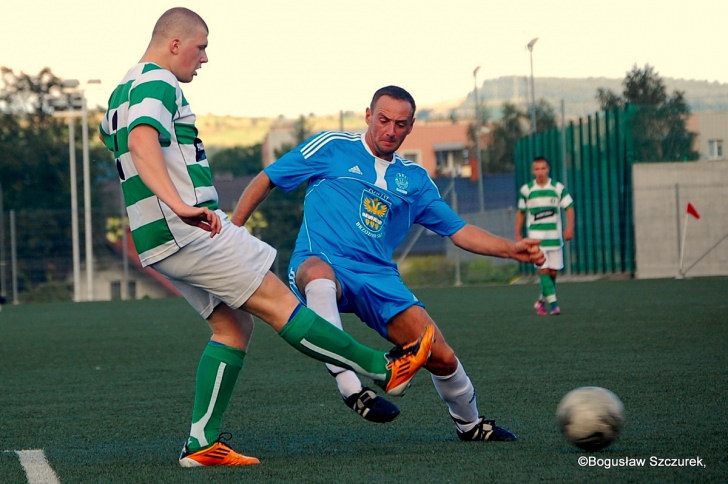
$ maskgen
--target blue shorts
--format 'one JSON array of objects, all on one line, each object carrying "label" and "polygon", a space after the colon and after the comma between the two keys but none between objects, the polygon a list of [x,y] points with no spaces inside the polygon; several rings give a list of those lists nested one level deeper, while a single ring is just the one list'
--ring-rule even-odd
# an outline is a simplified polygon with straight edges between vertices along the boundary
[{"label": "blue shorts", "polygon": [[[395,268],[383,267],[380,272],[367,272],[355,271],[339,265],[331,264],[342,290],[342,296],[338,304],[338,308],[341,313],[353,313],[369,326],[386,339],[388,334],[387,323],[395,316],[413,305],[426,307],[405,285]],[[295,283],[295,275],[299,265],[311,255],[293,256],[289,268],[289,286],[302,303],[306,303],[304,295],[300,293]]]}]

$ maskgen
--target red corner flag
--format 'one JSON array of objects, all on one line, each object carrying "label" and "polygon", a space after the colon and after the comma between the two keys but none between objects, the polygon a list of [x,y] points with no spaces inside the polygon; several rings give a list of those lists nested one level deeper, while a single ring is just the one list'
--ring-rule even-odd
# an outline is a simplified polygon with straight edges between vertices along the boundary
[{"label": "red corner flag", "polygon": [[691,215],[696,219],[700,219],[700,215],[696,209],[692,204],[693,203],[688,202],[687,207],[687,213]]}]

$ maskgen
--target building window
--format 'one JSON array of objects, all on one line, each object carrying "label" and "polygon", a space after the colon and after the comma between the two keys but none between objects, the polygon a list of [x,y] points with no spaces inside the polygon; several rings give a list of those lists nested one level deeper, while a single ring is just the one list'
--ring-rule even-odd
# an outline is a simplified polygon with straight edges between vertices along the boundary
[{"label": "building window", "polygon": [[[111,300],[122,300],[122,295],[121,291],[122,287],[122,282],[119,280],[115,280],[110,283]],[[137,299],[137,286],[135,280],[129,280],[127,287],[127,299],[132,300]]]},{"label": "building window", "polygon": [[110,286],[111,300],[117,301],[116,300],[121,300],[121,281],[117,280],[113,281],[111,281]]},{"label": "building window", "polygon": [[419,165],[421,165],[421,159],[420,161],[419,151],[414,151],[404,150],[402,153],[402,157],[415,163]]},{"label": "building window", "polygon": [[708,140],[708,159],[713,160],[718,160],[723,159],[723,139],[714,139],[712,140]]},{"label": "building window", "polygon": [[435,152],[437,172],[440,176],[470,177],[470,169],[469,160],[465,157],[466,152],[463,150],[443,150]]}]

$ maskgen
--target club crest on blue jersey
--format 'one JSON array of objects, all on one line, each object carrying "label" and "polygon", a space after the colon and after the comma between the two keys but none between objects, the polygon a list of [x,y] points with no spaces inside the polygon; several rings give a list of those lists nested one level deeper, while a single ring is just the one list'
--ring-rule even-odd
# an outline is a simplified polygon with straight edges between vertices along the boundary
[{"label": "club crest on blue jersey", "polygon": [[407,189],[409,185],[408,179],[406,175],[402,173],[397,173],[395,176],[396,191],[407,194]]},{"label": "club crest on blue jersey", "polygon": [[385,200],[377,193],[370,189],[366,189],[362,193],[360,208],[360,217],[361,227],[366,228],[365,232],[369,232],[371,235],[379,233],[381,230],[386,216],[391,206],[391,202]]}]

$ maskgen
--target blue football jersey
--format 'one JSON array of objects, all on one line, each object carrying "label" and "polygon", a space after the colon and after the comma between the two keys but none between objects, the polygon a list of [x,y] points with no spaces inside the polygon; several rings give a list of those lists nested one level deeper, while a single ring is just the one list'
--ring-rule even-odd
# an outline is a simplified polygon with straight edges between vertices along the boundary
[{"label": "blue football jersey", "polygon": [[465,222],[448,206],[424,168],[395,154],[391,163],[373,155],[366,144],[363,134],[336,132],[324,132],[299,145],[264,170],[274,184],[288,193],[307,181],[302,225],[298,235],[294,252],[320,255],[331,263],[354,267],[363,272],[381,265],[396,266],[392,260],[394,249],[404,240],[412,224],[419,224],[442,236],[450,236],[465,226]]}]

